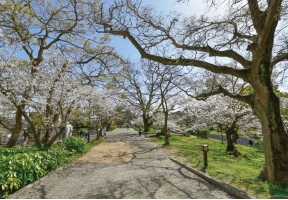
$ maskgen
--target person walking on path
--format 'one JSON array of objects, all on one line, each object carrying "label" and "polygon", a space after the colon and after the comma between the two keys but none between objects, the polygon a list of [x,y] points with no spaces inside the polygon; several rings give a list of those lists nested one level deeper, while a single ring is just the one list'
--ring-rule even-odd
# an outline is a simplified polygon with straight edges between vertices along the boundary
[{"label": "person walking on path", "polygon": [[84,133],[82,129],[80,132],[80,137],[82,138],[84,135]]},{"label": "person walking on path", "polygon": [[252,147],[253,147],[253,142],[250,138],[249,142],[249,146]]},{"label": "person walking on path", "polygon": [[139,127],[138,132],[139,134],[139,138],[141,136],[142,132],[141,127]]}]

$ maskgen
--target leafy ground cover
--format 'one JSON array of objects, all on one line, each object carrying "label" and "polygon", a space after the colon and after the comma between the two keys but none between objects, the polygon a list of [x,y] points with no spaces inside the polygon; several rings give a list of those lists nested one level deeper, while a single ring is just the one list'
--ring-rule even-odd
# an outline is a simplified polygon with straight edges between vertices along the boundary
[{"label": "leafy ground cover", "polygon": [[27,185],[35,181],[60,167],[67,163],[72,161],[76,159],[104,140],[104,137],[97,141],[93,141],[87,144],[85,140],[80,138],[75,137],[71,137],[64,141],[64,145],[53,145],[49,148],[45,147],[29,146],[31,147],[5,148],[0,148],[0,198],[5,198],[10,194]]},{"label": "leafy ground cover", "polygon": [[[279,185],[274,185],[260,180],[257,177],[264,164],[264,152],[248,146],[237,145],[237,150],[242,154],[236,157],[232,154],[226,154],[226,144],[221,144],[221,141],[213,139],[198,139],[195,137],[171,136],[169,146],[162,146],[165,151],[173,157],[184,159],[187,164],[193,167],[203,171],[213,177],[232,186],[245,191],[256,198],[288,198],[288,188],[284,188]],[[204,167],[203,156],[201,149],[202,144],[206,144],[209,146],[208,159],[208,167]],[[150,140],[160,145],[162,145],[165,139],[162,135],[161,137],[154,137]]]}]

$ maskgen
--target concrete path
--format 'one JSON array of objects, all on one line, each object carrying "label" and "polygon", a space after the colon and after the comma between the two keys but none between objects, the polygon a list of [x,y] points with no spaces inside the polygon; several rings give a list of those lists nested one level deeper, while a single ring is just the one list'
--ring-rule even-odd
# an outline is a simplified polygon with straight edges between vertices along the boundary
[{"label": "concrete path", "polygon": [[225,198],[233,198],[233,197],[169,160],[167,156],[163,151],[143,137],[139,137],[135,131],[124,129],[117,129],[112,132],[107,132],[107,140],[94,148],[77,161],[62,168],[45,177],[36,183],[20,190],[8,197],[14,199],[19,198],[23,199],[28,198],[46,198],[50,199],[57,198],[97,199],[99,198],[104,199],[108,198],[119,199],[138,198],[136,199],[157,198],[165,199],[192,198],[198,198],[205,199],[210,198],[214,199]]}]

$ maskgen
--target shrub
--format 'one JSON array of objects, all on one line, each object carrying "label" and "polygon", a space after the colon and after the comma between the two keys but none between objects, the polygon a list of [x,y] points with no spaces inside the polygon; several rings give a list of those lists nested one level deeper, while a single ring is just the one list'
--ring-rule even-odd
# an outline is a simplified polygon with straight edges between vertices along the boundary
[{"label": "shrub", "polygon": [[79,137],[72,136],[64,140],[64,144],[66,149],[71,152],[75,152],[76,151],[78,153],[83,153],[84,151],[85,146],[86,144],[86,140],[83,139]]},{"label": "shrub", "polygon": [[189,133],[189,134],[197,136],[199,138],[204,139],[208,139],[208,137],[209,131],[207,130],[202,130],[198,129],[200,130],[188,130],[187,133]]},{"label": "shrub", "polygon": [[255,140],[254,143],[254,147],[258,149],[259,150],[263,150],[263,141],[258,139],[259,140]]},{"label": "shrub", "polygon": [[68,161],[69,153],[65,148],[57,145],[53,145],[49,148],[45,147],[36,147],[36,146],[21,148],[0,149],[0,186],[1,184],[0,193],[0,197],[4,198],[14,191],[36,180],[54,170],[66,163]]},{"label": "shrub", "polygon": [[213,127],[209,127],[210,132],[211,131],[215,130],[215,131],[217,130]]}]

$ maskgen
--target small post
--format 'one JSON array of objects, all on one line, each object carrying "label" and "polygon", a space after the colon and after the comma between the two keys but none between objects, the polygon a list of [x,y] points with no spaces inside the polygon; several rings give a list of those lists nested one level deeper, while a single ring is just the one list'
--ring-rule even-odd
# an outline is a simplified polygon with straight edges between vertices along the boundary
[{"label": "small post", "polygon": [[90,132],[88,132],[87,135],[87,141],[89,144],[90,140]]},{"label": "small post", "polygon": [[208,160],[207,153],[209,150],[208,145],[207,144],[203,144],[202,147],[203,154],[204,160],[204,166],[207,167],[208,165]]}]

